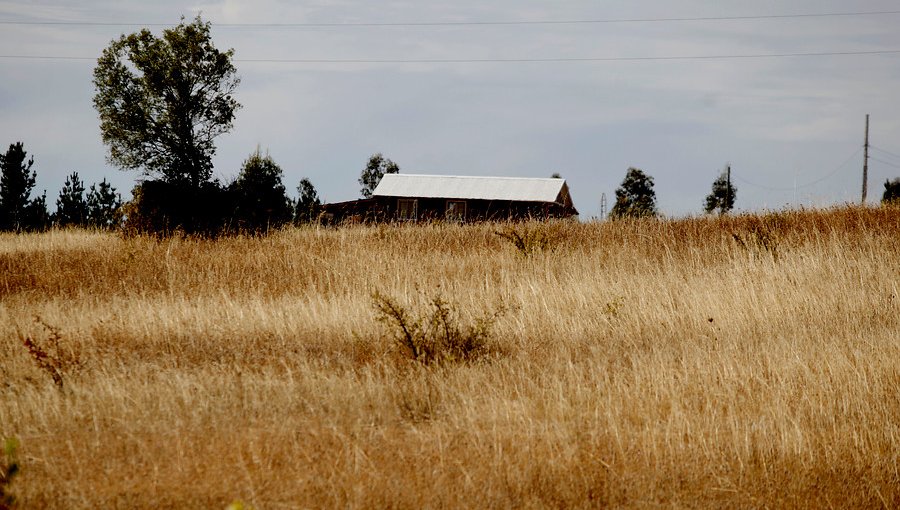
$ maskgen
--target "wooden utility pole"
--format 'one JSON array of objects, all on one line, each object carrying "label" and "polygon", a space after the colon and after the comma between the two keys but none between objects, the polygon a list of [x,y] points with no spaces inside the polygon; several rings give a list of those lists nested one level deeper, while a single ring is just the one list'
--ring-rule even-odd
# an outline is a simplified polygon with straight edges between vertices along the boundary
[{"label": "wooden utility pole", "polygon": [[865,205],[867,194],[867,182],[868,166],[869,132],[869,114],[866,114],[865,136],[864,149],[863,179],[862,186],[862,194],[861,203]]},{"label": "wooden utility pole", "polygon": [[731,178],[730,180],[731,170],[730,163],[726,165],[726,195],[725,204],[726,208],[731,209],[730,196],[731,198]]}]

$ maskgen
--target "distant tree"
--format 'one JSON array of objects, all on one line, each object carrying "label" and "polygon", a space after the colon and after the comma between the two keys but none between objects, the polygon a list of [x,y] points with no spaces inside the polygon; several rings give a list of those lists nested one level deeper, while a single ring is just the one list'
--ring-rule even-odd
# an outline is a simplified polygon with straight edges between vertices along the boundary
[{"label": "distant tree", "polygon": [[724,214],[733,210],[736,197],[736,188],[733,184],[729,183],[725,173],[723,172],[713,181],[711,193],[706,197],[705,201],[704,210],[708,213],[718,210],[719,214]]},{"label": "distant tree", "polygon": [[358,181],[362,187],[360,191],[364,198],[370,198],[373,192],[385,174],[399,173],[399,166],[391,160],[386,158],[380,153],[376,153],[370,157],[367,164]]},{"label": "distant tree", "polygon": [[560,173],[556,172],[554,172],[553,174],[552,172],[551,178],[560,179],[562,178]]},{"label": "distant tree", "polygon": [[19,231],[43,228],[47,223],[46,195],[34,199],[30,198],[36,179],[36,172],[31,170],[34,162],[33,157],[28,158],[21,141],[11,145],[5,154],[0,154],[0,230],[6,230]]},{"label": "distant tree", "polygon": [[92,184],[87,196],[87,216],[89,225],[96,228],[107,229],[113,228],[117,226],[121,219],[121,212],[122,202],[120,194],[117,193],[115,188],[104,178],[99,184]]},{"label": "distant tree", "polygon": [[616,191],[616,202],[609,214],[611,218],[638,217],[652,217],[657,215],[656,197],[653,178],[647,175],[640,169],[630,167],[627,172],[626,176]]},{"label": "distant tree", "polygon": [[245,161],[238,177],[230,187],[236,201],[235,216],[239,228],[257,232],[279,227],[290,221],[293,215],[293,204],[286,194],[282,179],[283,171],[268,154],[262,155],[259,148]]},{"label": "distant tree", "polygon": [[84,194],[85,188],[77,172],[74,172],[67,177],[64,185],[58,196],[56,203],[57,210],[54,219],[56,224],[62,227],[69,226],[83,226],[87,224],[88,209],[88,205]]},{"label": "distant tree", "polygon": [[297,224],[309,223],[315,220],[318,216],[321,205],[316,189],[308,178],[303,178],[300,182],[297,188],[299,197],[296,204],[294,220]]},{"label": "distant tree", "polygon": [[46,190],[40,196],[35,198],[30,201],[26,208],[24,229],[29,230],[43,230],[49,227],[51,223],[51,216],[47,208],[46,195]]},{"label": "distant tree", "polygon": [[197,190],[211,178],[212,158],[215,153],[214,138],[231,130],[235,111],[241,105],[231,96],[240,82],[232,62],[233,50],[221,52],[214,47],[210,35],[210,24],[197,16],[190,24],[183,21],[174,28],[164,30],[160,39],[145,29],[113,41],[103,52],[94,71],[93,83],[97,91],[92,103],[99,114],[102,139],[109,149],[108,161],[126,170],[142,169],[145,174],[159,176],[168,183],[185,185]]},{"label": "distant tree", "polygon": [[886,180],[884,184],[885,190],[882,199],[882,203],[886,204],[889,203],[900,203],[900,178],[896,178],[892,180]]}]

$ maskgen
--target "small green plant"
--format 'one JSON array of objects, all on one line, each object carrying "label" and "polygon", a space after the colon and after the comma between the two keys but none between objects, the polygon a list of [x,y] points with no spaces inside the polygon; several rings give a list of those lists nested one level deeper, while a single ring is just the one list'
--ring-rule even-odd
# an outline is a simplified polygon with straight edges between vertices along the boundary
[{"label": "small green plant", "polygon": [[64,390],[64,381],[63,374],[75,372],[83,367],[83,363],[77,353],[71,350],[64,349],[62,345],[62,336],[58,329],[45,322],[39,317],[35,317],[35,321],[44,327],[48,334],[48,340],[45,344],[34,339],[30,336],[22,336],[21,341],[31,357],[39,368],[50,376],[54,383],[60,390]]},{"label": "small green plant", "polygon": [[14,438],[8,438],[4,440],[3,451],[3,457],[0,461],[0,510],[10,510],[14,508],[16,503],[15,498],[11,493],[9,488],[13,479],[18,473],[20,468],[16,458],[16,451],[18,447],[18,441]]},{"label": "small green plant", "polygon": [[539,251],[543,251],[551,245],[552,239],[543,229],[525,227],[519,230],[513,227],[509,227],[504,230],[495,232],[496,235],[510,242],[518,251],[523,256],[529,256]]},{"label": "small green plant", "polygon": [[494,312],[478,318],[470,325],[461,325],[457,312],[452,304],[438,295],[428,300],[426,311],[419,313],[414,313],[390,297],[377,292],[372,295],[376,314],[376,320],[386,325],[394,332],[395,340],[411,359],[426,365],[474,361],[489,354],[488,343],[491,336],[491,331],[496,321],[507,309],[502,306]]}]

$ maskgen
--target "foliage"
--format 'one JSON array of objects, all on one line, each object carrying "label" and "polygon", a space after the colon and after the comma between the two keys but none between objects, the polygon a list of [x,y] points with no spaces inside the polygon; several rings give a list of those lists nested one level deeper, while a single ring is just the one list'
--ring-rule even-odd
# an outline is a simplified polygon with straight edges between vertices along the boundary
[{"label": "foliage", "polygon": [[95,228],[107,229],[116,227],[121,223],[122,213],[122,202],[121,197],[116,191],[114,187],[104,178],[99,184],[92,184],[87,196],[87,212],[88,224]]},{"label": "foliage", "polygon": [[287,195],[282,180],[283,171],[268,154],[263,155],[258,147],[245,161],[238,177],[229,188],[233,194],[236,205],[234,217],[240,230],[255,232],[260,232],[279,227],[290,221],[293,215],[293,205]]},{"label": "foliage", "polygon": [[716,178],[712,184],[712,190],[705,200],[704,209],[706,213],[711,213],[717,209],[720,214],[724,214],[733,210],[736,197],[736,187],[728,181],[726,174],[724,172]]},{"label": "foliage", "polygon": [[235,110],[240,107],[232,95],[240,81],[232,62],[233,50],[221,52],[214,47],[210,35],[210,24],[197,16],[190,24],[183,21],[175,28],[164,30],[159,39],[146,29],[114,40],[103,52],[94,71],[93,82],[97,92],[92,101],[99,114],[102,139],[109,149],[108,161],[126,170],[142,169],[148,175],[160,176],[166,182],[188,184],[196,190],[211,178],[212,158],[215,152],[214,139],[232,128]]},{"label": "foliage", "polygon": [[10,145],[6,153],[0,155],[0,230],[9,230],[18,232],[26,230],[34,230],[42,228],[47,224],[48,217],[45,195],[33,199],[29,199],[35,184],[36,172],[31,169],[34,161],[33,157],[28,158],[21,141]]},{"label": "foliage", "polygon": [[358,181],[362,187],[360,191],[364,198],[370,198],[373,192],[385,174],[399,173],[399,166],[391,160],[386,158],[380,153],[376,153],[371,156],[368,161],[366,167],[362,172]]},{"label": "foliage", "polygon": [[132,189],[132,200],[122,206],[121,210],[125,219],[123,225],[126,235],[149,234],[159,237],[174,235],[179,233],[207,237],[216,237],[228,228],[228,221],[235,209],[232,193],[215,182],[204,183],[196,190],[168,182],[151,180],[140,183]]},{"label": "foliage", "polygon": [[67,226],[83,226],[87,223],[88,213],[88,206],[84,194],[85,188],[77,172],[74,172],[68,176],[56,202],[57,210],[55,216],[55,223],[62,227]]},{"label": "foliage", "polygon": [[900,202],[900,178],[896,178],[892,180],[886,180],[884,184],[885,190],[882,199],[882,203],[896,203]]},{"label": "foliage", "polygon": [[296,224],[301,224],[313,222],[318,217],[321,207],[321,201],[315,188],[308,178],[302,178],[298,186],[298,198],[295,209],[294,220]]},{"label": "foliage", "polygon": [[5,438],[3,446],[3,458],[0,458],[0,510],[12,510],[16,504],[16,498],[10,493],[9,488],[14,478],[19,472],[20,468],[16,456],[16,451],[18,448],[18,441],[14,438]]},{"label": "foliage", "polygon": [[641,169],[630,167],[621,185],[616,191],[616,202],[609,214],[611,218],[639,217],[652,217],[657,215],[656,197],[653,178],[645,174]]},{"label": "foliage", "polygon": [[502,306],[495,312],[476,319],[472,324],[462,326],[453,305],[438,295],[428,300],[426,311],[417,314],[409,310],[390,297],[377,292],[373,296],[374,305],[377,313],[376,320],[388,326],[394,333],[396,343],[414,360],[426,365],[476,361],[489,353],[488,343],[495,320],[507,310]]}]

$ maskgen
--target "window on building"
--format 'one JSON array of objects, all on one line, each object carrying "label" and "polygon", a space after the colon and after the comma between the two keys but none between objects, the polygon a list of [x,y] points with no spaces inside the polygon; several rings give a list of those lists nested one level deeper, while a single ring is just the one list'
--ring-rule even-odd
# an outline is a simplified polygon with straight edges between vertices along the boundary
[{"label": "window on building", "polygon": [[445,216],[448,221],[464,221],[466,216],[466,201],[454,201],[447,201],[446,208],[446,212]]},{"label": "window on building", "polygon": [[417,199],[398,199],[397,218],[404,221],[415,221],[417,218]]}]

